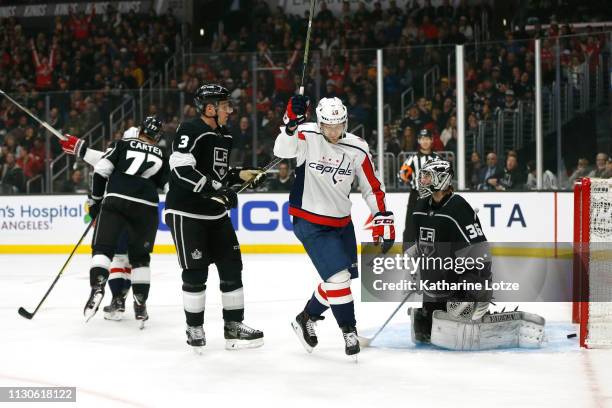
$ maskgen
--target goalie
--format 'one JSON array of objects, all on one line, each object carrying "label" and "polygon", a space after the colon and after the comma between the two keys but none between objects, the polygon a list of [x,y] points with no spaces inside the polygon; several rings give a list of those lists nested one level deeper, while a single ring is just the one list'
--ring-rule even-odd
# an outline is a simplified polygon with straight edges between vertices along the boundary
[{"label": "goalie", "polygon": [[413,212],[415,244],[407,250],[409,257],[422,257],[421,270],[421,287],[423,291],[423,307],[411,309],[412,338],[415,343],[430,343],[443,348],[457,350],[479,350],[512,347],[539,347],[544,338],[544,319],[538,315],[518,311],[492,314],[488,311],[493,292],[487,287],[492,278],[489,248],[476,213],[464,198],[454,193],[451,184],[453,174],[451,164],[445,160],[433,159],[424,164],[418,175],[418,191],[420,197]]}]

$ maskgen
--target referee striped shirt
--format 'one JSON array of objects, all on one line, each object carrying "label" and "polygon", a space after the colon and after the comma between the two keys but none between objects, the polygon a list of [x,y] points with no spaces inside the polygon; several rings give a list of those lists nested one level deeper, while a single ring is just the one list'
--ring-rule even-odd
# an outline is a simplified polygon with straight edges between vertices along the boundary
[{"label": "referee striped shirt", "polygon": [[432,159],[439,159],[441,158],[437,153],[433,152],[426,154],[419,151],[417,153],[407,158],[401,167],[398,175],[401,180],[405,183],[410,185],[411,189],[416,190],[417,188],[417,175],[419,171],[426,162]]}]

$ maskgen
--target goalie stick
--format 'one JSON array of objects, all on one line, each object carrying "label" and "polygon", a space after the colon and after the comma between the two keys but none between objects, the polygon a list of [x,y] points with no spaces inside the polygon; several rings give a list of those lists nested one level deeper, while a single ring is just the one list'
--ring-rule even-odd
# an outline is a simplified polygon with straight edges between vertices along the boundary
[{"label": "goalie stick", "polygon": [[46,122],[40,119],[29,110],[7,94],[0,88],[0,93],[27,114],[33,119],[46,129],[57,137],[61,140],[66,140],[67,138],[63,134]]},{"label": "goalie stick", "polygon": [[27,319],[31,320],[36,314],[63,273],[78,248],[91,228],[94,223],[93,219],[87,226],[84,232],[70,254],[68,258],[62,267],[51,285],[37,306],[33,313],[28,312],[25,308],[21,307],[18,310],[19,315]]}]

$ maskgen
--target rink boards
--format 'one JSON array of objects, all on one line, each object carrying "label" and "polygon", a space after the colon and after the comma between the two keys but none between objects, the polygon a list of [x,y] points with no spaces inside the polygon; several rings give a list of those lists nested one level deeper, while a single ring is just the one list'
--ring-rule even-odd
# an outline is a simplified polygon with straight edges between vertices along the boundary
[{"label": "rink boards", "polygon": [[[39,195],[33,196],[0,196],[0,253],[69,253],[89,222],[85,195]],[[487,238],[493,242],[533,242],[548,243],[554,247],[556,243],[572,242],[572,230],[573,198],[570,192],[548,192],[496,193],[466,193],[462,194],[473,207],[478,209],[478,214]],[[288,214],[288,194],[240,194],[239,207],[229,212],[244,253],[302,253],[303,249],[292,231],[291,218]],[[370,212],[360,194],[352,194],[353,207],[352,216],[358,241],[371,241],[370,231],[365,228]],[[388,207],[394,212],[399,242],[404,224],[408,193],[388,193],[386,197]],[[160,223],[154,253],[174,253],[174,247],[170,233],[162,215],[164,200],[162,195],[160,210]],[[90,253],[91,232],[79,249],[80,253]],[[505,248],[508,254],[522,249]]]}]

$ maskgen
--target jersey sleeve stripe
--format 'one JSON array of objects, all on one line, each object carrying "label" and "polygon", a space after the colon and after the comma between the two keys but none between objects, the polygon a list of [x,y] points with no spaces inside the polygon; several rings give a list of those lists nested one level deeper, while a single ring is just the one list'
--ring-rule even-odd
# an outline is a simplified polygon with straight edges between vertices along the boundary
[{"label": "jersey sleeve stripe", "polygon": [[367,154],[362,164],[362,168],[376,198],[377,205],[380,212],[384,212],[386,211],[384,199],[386,194],[382,190],[380,181],[376,178],[375,173],[368,155]]}]

